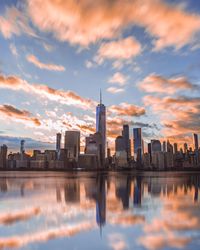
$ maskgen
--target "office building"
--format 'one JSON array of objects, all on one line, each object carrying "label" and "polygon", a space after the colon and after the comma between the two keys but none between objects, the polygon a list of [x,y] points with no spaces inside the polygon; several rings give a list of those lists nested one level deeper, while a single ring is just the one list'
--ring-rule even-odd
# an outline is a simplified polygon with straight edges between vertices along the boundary
[{"label": "office building", "polygon": [[61,144],[61,140],[62,136],[61,133],[57,133],[56,136],[56,146],[57,160],[59,160],[60,156]]},{"label": "office building", "polygon": [[21,161],[23,161],[25,152],[25,146],[24,148],[25,140],[21,140],[20,145],[20,151],[21,157]]},{"label": "office building", "polygon": [[115,150],[116,166],[121,167],[126,167],[127,165],[127,153],[125,149],[125,141],[123,136],[118,136],[115,141]]},{"label": "office building", "polygon": [[199,149],[198,140],[198,135],[194,133],[193,135],[194,145],[194,149],[197,151]]},{"label": "office building", "polygon": [[184,143],[184,153],[187,153],[188,149],[188,147],[187,143]]},{"label": "office building", "polygon": [[141,128],[134,128],[133,131],[133,137],[134,153],[134,157],[137,162],[141,162],[142,158],[142,133]]},{"label": "office building", "polygon": [[166,141],[163,141],[163,152],[167,152],[166,143]]},{"label": "office building", "polygon": [[0,167],[2,168],[6,168],[7,164],[6,165],[7,161],[7,147],[8,146],[4,145],[2,147],[1,145],[0,154]]},{"label": "office building", "polygon": [[85,153],[88,154],[92,155],[96,155],[97,157],[98,162],[95,165],[99,166],[97,167],[102,167],[104,163],[103,153],[102,136],[100,132],[95,132],[97,133],[92,134],[91,133],[89,137],[86,137],[86,142]]},{"label": "office building", "polygon": [[161,151],[154,151],[152,155],[152,163],[155,168],[160,169],[164,169],[165,167],[165,159],[164,157],[165,153]]},{"label": "office building", "polygon": [[66,131],[65,134],[65,138],[64,147],[67,151],[67,156],[70,161],[74,161],[76,162],[78,161],[78,157],[80,153],[80,131]]},{"label": "office building", "polygon": [[161,152],[161,144],[159,140],[151,140],[151,152],[152,154],[156,152]]},{"label": "office building", "polygon": [[102,138],[102,155],[103,163],[105,162],[106,148],[106,108],[104,104],[102,104],[102,100],[101,91],[100,94],[100,103],[97,105],[96,110],[96,132],[99,132],[101,134]]},{"label": "office building", "polygon": [[178,144],[176,143],[174,143],[174,153],[177,154],[178,152]]},{"label": "office building", "polygon": [[127,124],[123,125],[123,128],[122,135],[124,139],[124,142],[125,150],[127,154],[127,159],[128,161],[131,157],[131,149],[130,145],[129,130],[129,126],[130,125]]}]

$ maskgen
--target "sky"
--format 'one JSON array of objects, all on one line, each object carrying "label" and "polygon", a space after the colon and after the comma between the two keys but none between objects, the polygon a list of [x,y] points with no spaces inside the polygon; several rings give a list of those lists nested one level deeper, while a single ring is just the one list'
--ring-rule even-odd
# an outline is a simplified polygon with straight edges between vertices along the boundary
[{"label": "sky", "polygon": [[[12,148],[18,147],[19,138],[30,138],[31,145],[39,148],[50,143],[55,143],[55,133],[77,129],[81,131],[81,145],[84,146],[84,137],[95,131],[95,112],[99,99],[100,88],[102,90],[103,102],[107,108],[107,137],[110,147],[113,147],[115,137],[121,134],[122,124],[130,124],[130,133],[133,127],[142,127],[144,142],[148,143],[151,139],[169,140],[173,142],[192,144],[192,133],[200,133],[200,41],[200,2],[195,0],[182,1],[152,0],[95,0],[44,0],[0,0],[0,7],[0,144],[12,141]],[[16,137],[16,146],[14,143]]]}]

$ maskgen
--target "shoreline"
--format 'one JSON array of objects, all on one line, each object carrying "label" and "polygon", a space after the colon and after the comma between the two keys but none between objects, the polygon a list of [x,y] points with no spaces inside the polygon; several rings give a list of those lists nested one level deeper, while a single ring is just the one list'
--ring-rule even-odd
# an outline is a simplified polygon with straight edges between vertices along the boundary
[{"label": "shoreline", "polygon": [[17,168],[13,169],[7,168],[0,168],[0,172],[6,172],[4,171],[11,172],[32,172],[30,171],[39,172],[77,172],[75,173],[88,172],[95,173],[95,172],[99,173],[104,172],[130,172],[134,173],[143,172],[153,172],[157,173],[162,172],[186,172],[190,173],[195,172],[199,172],[200,174],[200,165],[199,167],[191,168],[179,168],[161,169],[153,169],[147,168],[149,169],[131,168],[119,168],[111,169],[107,168],[97,169],[87,169],[75,168],[65,169],[61,168],[55,169],[45,168],[47,169],[29,168]]}]

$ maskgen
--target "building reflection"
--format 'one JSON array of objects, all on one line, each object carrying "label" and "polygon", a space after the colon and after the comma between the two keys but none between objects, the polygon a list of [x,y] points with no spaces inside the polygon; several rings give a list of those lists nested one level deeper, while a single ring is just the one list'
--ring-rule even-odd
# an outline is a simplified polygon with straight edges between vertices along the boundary
[{"label": "building reflection", "polygon": [[68,179],[65,184],[64,188],[64,192],[65,202],[68,203],[79,203],[80,201],[80,184],[78,179]]},{"label": "building reflection", "polygon": [[[0,196],[3,200],[4,195],[13,197],[18,195],[25,198],[32,192],[39,191],[39,194],[43,192],[48,197],[50,189],[53,190],[54,198],[57,204],[75,206],[86,209],[84,210],[94,209],[96,224],[101,228],[105,225],[110,213],[120,215],[127,210],[132,210],[132,205],[142,209],[146,196],[147,195],[156,198],[164,197],[170,200],[170,196],[177,197],[181,194],[190,198],[191,202],[200,203],[199,195],[200,183],[200,176],[198,175],[171,176],[167,177],[163,175],[162,178],[151,175],[138,176],[122,173],[105,175],[100,173],[96,173],[92,175],[80,176],[74,176],[60,180],[55,178],[49,182],[44,178],[42,182],[39,178],[18,180],[18,178],[0,178]],[[89,201],[90,206],[84,205]],[[17,188],[19,192],[15,192]]]},{"label": "building reflection", "polygon": [[133,203],[135,206],[139,206],[141,205],[142,197],[142,178],[143,177],[139,176],[135,178],[134,183],[134,188],[133,199]]},{"label": "building reflection", "polygon": [[121,200],[123,205],[123,209],[129,209],[129,201],[130,191],[131,181],[129,176],[122,176],[122,177],[116,180],[116,197]]}]

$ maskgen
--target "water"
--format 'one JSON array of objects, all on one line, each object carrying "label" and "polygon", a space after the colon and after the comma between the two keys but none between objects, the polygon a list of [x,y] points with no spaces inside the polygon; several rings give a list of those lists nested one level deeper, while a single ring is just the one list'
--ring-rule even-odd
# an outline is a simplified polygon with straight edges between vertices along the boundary
[{"label": "water", "polygon": [[0,172],[0,249],[22,249],[26,250],[63,249],[75,250],[84,249],[106,249],[110,250],[143,249],[200,249],[200,199],[198,195],[200,187],[200,175],[184,173],[146,173],[136,174],[128,172],[124,173],[104,173],[100,174],[94,173],[22,172]]}]

